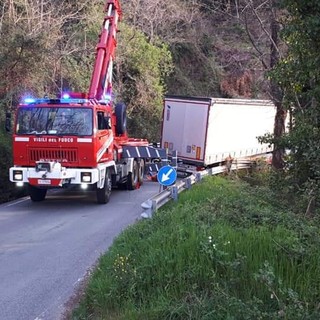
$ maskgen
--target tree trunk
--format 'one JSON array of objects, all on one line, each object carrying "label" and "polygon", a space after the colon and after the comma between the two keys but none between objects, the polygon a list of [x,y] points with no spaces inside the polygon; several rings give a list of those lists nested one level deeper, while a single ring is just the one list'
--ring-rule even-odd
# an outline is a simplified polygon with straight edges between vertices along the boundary
[{"label": "tree trunk", "polygon": [[[276,113],[274,127],[274,148],[272,162],[272,166],[276,169],[283,169],[285,164],[283,159],[285,151],[284,148],[279,145],[279,141],[285,132],[285,122],[287,111],[283,107],[282,100],[283,102],[283,93],[281,89],[275,82],[271,80],[271,95],[274,103],[276,107]],[[276,4],[277,0],[273,0],[272,3],[273,14],[272,15],[270,24],[271,34],[270,59],[270,64],[271,70],[276,66],[279,61],[279,49],[278,45],[279,41],[279,34],[280,26],[276,16]]]},{"label": "tree trunk", "polygon": [[275,138],[273,154],[272,161],[272,165],[275,169],[279,170],[283,169],[285,164],[284,160],[284,156],[285,150],[280,146],[279,145],[279,140],[283,135],[285,131],[285,120],[287,115],[287,111],[282,107],[282,103],[281,102],[277,102],[275,103],[276,107],[276,113],[274,127],[274,138]]}]

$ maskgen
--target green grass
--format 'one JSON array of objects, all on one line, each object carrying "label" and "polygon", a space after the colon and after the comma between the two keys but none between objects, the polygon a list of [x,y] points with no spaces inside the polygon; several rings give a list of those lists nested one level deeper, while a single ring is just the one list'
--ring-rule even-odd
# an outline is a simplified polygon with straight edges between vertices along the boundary
[{"label": "green grass", "polygon": [[262,187],[253,187],[242,181],[216,177],[211,177],[181,194],[177,203],[171,203],[154,215],[153,219],[140,222],[126,230],[117,238],[109,251],[101,258],[98,266],[90,280],[84,297],[79,307],[73,314],[74,319],[319,319],[320,269],[320,258],[319,247],[320,241],[318,221],[305,219],[292,213],[276,201],[272,191]]}]

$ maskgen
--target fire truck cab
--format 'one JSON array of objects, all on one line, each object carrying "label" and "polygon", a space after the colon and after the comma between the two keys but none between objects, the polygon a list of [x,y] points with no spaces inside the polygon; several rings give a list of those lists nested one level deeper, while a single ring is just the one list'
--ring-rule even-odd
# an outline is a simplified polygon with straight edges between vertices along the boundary
[{"label": "fire truck cab", "polygon": [[119,186],[124,186],[131,190],[136,188],[143,182],[144,162],[143,158],[122,158],[123,146],[131,145],[148,147],[147,140],[129,139],[126,132],[125,104],[117,104],[114,108],[109,104],[96,103],[84,98],[74,98],[66,95],[60,99],[33,99],[29,98],[19,105],[17,110],[13,136],[14,158],[14,167],[10,168],[10,180],[21,186],[27,183],[30,197],[34,201],[40,201],[44,199],[49,188],[64,187],[71,185],[79,185],[83,188],[94,187],[97,191],[97,202],[106,203],[109,199],[112,187]]}]

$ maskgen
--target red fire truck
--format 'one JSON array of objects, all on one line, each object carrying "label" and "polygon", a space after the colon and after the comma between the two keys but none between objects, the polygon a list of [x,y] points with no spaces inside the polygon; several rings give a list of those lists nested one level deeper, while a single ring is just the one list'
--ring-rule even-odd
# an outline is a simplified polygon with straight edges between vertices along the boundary
[{"label": "red fire truck", "polygon": [[149,147],[147,140],[129,138],[126,129],[126,106],[122,103],[114,104],[111,98],[112,90],[112,72],[115,55],[117,27],[121,14],[120,4],[118,0],[107,0],[105,7],[105,16],[96,51],[96,56],[90,85],[88,93],[63,93],[56,99],[41,99],[27,98],[18,106],[15,121],[13,137],[13,158],[14,166],[10,168],[10,180],[20,186],[27,185],[29,194],[32,201],[44,201],[48,189],[76,185],[96,191],[97,202],[103,204],[109,201],[112,187],[119,186],[132,190],[138,188],[143,181],[145,163],[144,158],[161,157],[156,149]]}]

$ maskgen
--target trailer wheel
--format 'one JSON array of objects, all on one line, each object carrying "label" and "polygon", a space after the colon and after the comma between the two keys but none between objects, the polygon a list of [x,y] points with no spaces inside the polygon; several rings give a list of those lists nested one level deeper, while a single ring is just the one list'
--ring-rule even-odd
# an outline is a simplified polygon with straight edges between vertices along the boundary
[{"label": "trailer wheel", "polygon": [[134,159],[133,166],[133,171],[128,174],[127,179],[127,189],[130,190],[134,190],[138,188],[139,182],[139,166],[137,161],[135,160]]},{"label": "trailer wheel", "polygon": [[145,164],[144,159],[140,159],[138,171],[138,181],[141,186],[143,183],[144,172],[145,168]]},{"label": "trailer wheel", "polygon": [[99,188],[96,189],[97,203],[100,204],[105,204],[109,202],[112,188],[111,174],[109,169],[107,167],[106,172],[106,174],[103,188],[99,189]]},{"label": "trailer wheel", "polygon": [[120,135],[126,133],[126,126],[127,122],[126,111],[126,105],[123,103],[118,103],[115,105],[116,123],[116,134]]},{"label": "trailer wheel", "polygon": [[48,189],[41,189],[36,187],[29,184],[28,187],[28,193],[30,197],[30,199],[34,202],[39,202],[44,200],[46,196],[47,190]]}]

